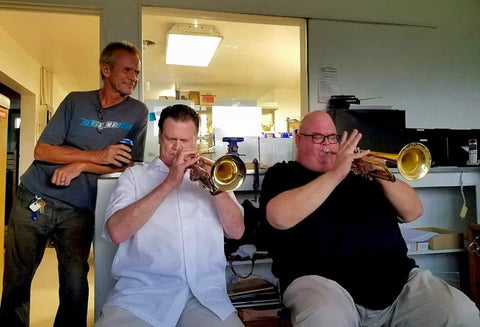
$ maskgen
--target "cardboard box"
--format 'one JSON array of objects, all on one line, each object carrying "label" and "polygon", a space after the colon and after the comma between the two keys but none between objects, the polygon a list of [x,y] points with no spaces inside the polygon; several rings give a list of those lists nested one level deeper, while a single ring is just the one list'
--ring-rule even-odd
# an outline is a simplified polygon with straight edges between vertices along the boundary
[{"label": "cardboard box", "polygon": [[428,250],[429,248],[429,243],[427,242],[414,242],[410,243],[406,243],[407,247],[408,250],[413,252],[424,251]]},{"label": "cardboard box", "polygon": [[188,94],[188,99],[194,101],[192,102],[196,105],[200,105],[200,93],[197,91],[189,91]]},{"label": "cardboard box", "polygon": [[461,233],[451,231],[439,228],[433,227],[424,227],[420,228],[415,229],[426,231],[434,232],[440,234],[433,237],[429,240],[429,249],[434,250],[463,248],[464,243],[463,242],[463,234]]},{"label": "cardboard box", "polygon": [[200,97],[200,104],[206,106],[211,106],[214,104],[216,95],[206,94],[201,94]]}]

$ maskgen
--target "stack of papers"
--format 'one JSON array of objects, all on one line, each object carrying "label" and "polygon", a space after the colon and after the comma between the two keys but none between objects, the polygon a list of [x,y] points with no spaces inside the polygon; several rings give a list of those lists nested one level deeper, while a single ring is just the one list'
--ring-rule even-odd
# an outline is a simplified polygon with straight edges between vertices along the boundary
[{"label": "stack of papers", "polygon": [[401,228],[401,232],[406,244],[409,251],[423,251],[428,250],[429,246],[429,240],[435,236],[439,233],[408,228]]},{"label": "stack of papers", "polygon": [[418,229],[405,228],[401,228],[401,232],[404,239],[406,243],[427,242],[433,237],[440,234],[434,232],[417,230]]}]

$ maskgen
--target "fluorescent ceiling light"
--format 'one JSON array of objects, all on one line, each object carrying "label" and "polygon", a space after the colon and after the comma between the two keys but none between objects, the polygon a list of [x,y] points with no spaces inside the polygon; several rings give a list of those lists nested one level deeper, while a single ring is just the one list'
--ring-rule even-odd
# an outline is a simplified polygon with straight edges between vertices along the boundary
[{"label": "fluorescent ceiling light", "polygon": [[169,31],[167,34],[167,47],[166,64],[207,67],[210,62],[216,50],[222,39],[222,37],[214,26],[183,24],[175,24]]}]

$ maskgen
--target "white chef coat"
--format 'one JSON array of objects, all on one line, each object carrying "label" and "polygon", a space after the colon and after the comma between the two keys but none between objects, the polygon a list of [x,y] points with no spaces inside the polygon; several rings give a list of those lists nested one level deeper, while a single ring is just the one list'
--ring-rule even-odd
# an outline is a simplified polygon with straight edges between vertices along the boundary
[{"label": "white chef coat", "polygon": [[[201,188],[197,182],[190,181],[188,169],[182,183],[177,189],[171,192],[143,227],[133,236],[120,244],[113,262],[112,275],[118,280],[105,305],[115,305],[131,312],[154,326],[175,326],[187,301],[192,295],[224,321],[235,310],[227,296],[225,272],[226,262],[224,251],[223,229],[209,191]],[[128,169],[120,176],[116,188],[112,194],[106,212],[106,220],[119,209],[123,208],[147,195],[167,177],[169,168],[157,157],[147,166],[134,166]],[[110,240],[108,232],[104,226],[103,237]],[[241,209],[232,192],[230,195]]]}]

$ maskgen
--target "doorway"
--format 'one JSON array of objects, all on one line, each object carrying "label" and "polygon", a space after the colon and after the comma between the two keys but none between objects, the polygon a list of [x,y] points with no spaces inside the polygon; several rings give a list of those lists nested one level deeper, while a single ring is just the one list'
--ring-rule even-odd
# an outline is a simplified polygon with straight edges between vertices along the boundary
[{"label": "doorway", "polygon": [[[2,42],[0,49],[0,82],[14,92],[12,97],[18,99],[18,111],[14,105],[10,113],[14,123],[21,121],[18,134],[22,135],[15,139],[18,156],[15,181],[12,188],[16,186],[20,177],[33,161],[36,141],[47,124],[50,117],[68,93],[72,91],[82,91],[98,89],[100,80],[98,61],[100,53],[100,14],[83,10],[79,13],[66,12],[69,8],[55,12],[48,12],[43,9],[35,12],[30,6],[28,10],[0,9],[0,38]],[[52,325],[58,305],[58,264],[54,248],[47,248],[42,261],[36,273],[32,284],[30,316],[31,326],[47,327]],[[93,291],[89,299],[88,325],[93,327]],[[88,278],[93,290],[93,268]],[[16,194],[11,188],[7,193]],[[3,259],[0,263],[2,269]]]},{"label": "doorway", "polygon": [[[261,138],[267,137],[278,138],[291,136],[290,121],[299,120],[307,111],[306,28],[306,20],[302,19],[160,8],[156,7],[143,7],[142,17],[143,57],[143,97],[151,113],[158,115],[156,108],[182,101],[196,109],[201,118],[199,141],[199,150],[214,160],[227,150],[227,145],[222,142],[222,136],[239,136],[245,139],[240,145],[240,153],[245,154],[244,161],[248,163],[255,159],[259,159],[267,165],[278,161],[291,159],[293,146],[287,141],[281,143],[280,150],[274,153],[263,152]],[[222,38],[208,66],[195,66],[175,64],[167,64],[166,59],[168,41],[166,36],[179,26],[193,30],[213,30]],[[151,161],[158,153],[158,147],[154,121],[152,121],[147,136],[145,161]],[[254,109],[251,117],[246,118],[247,110],[235,111],[240,107],[253,107],[257,108],[259,115]],[[216,106],[230,110],[232,114],[217,114],[215,119]],[[200,56],[198,47],[192,46],[185,52],[190,52],[196,56]],[[232,125],[237,128],[230,133],[241,135],[221,135]],[[227,108],[235,106],[236,110]],[[225,123],[222,119],[230,120]]]},{"label": "doorway", "polygon": [[6,183],[5,187],[6,191],[5,196],[5,211],[4,215],[5,219],[4,224],[8,226],[8,220],[16,190],[18,183],[19,152],[20,134],[21,110],[20,106],[21,100],[20,94],[0,82],[0,93],[10,100],[10,107],[8,111],[8,120],[6,154]]}]

